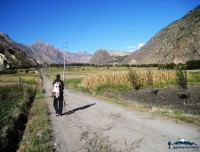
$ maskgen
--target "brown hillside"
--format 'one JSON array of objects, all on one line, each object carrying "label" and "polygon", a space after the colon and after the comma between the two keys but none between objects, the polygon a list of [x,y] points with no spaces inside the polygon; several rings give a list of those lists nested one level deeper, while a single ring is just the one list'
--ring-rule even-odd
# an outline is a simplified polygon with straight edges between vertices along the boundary
[{"label": "brown hillside", "polygon": [[141,64],[162,63],[183,63],[189,60],[195,60],[200,59],[200,5],[193,10],[191,11],[179,20],[176,21],[172,23],[163,29],[159,32],[152,38],[139,50],[125,59],[122,63],[135,64]]},{"label": "brown hillside", "polygon": [[132,53],[128,52],[118,51],[110,51],[102,49],[98,50],[97,50],[90,60],[89,63],[92,64],[98,65],[107,64],[119,64],[121,61],[123,59]]}]

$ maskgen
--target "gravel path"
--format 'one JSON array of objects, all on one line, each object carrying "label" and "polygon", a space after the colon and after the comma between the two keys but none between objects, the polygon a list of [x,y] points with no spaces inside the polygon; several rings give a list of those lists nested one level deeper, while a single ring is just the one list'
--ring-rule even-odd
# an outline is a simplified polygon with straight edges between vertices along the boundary
[{"label": "gravel path", "polygon": [[190,148],[184,149],[179,148],[177,149],[169,149],[168,142],[174,143],[175,142],[182,138],[195,143],[200,147],[200,127],[189,124],[181,123],[177,123],[163,118],[152,116],[149,114],[131,111],[118,105],[106,102],[80,93],[65,89],[64,94],[66,106],[66,109],[63,116],[55,116],[55,112],[53,108],[53,100],[51,97],[52,82],[46,78],[44,78],[44,87],[46,99],[48,104],[53,132],[55,139],[54,143],[55,151],[62,152],[137,152],[164,152],[168,151],[173,152],[199,151],[199,149],[194,149]]}]

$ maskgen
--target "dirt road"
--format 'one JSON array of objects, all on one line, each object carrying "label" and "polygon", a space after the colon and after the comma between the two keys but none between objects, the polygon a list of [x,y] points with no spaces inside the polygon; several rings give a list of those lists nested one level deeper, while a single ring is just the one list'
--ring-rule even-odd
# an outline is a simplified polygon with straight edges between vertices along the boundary
[{"label": "dirt road", "polygon": [[44,83],[45,94],[50,113],[50,117],[55,138],[54,144],[56,151],[63,152],[138,152],[160,152],[171,151],[169,152],[199,151],[199,148],[186,148],[168,149],[174,147],[169,142],[173,143],[181,139],[185,139],[196,144],[195,147],[200,146],[200,127],[189,124],[182,123],[178,123],[162,118],[151,116],[152,115],[138,112],[134,112],[120,106],[113,104],[75,92],[65,89],[64,94],[66,104],[66,110],[63,116],[56,116],[54,110],[51,96],[52,82],[45,78]]}]

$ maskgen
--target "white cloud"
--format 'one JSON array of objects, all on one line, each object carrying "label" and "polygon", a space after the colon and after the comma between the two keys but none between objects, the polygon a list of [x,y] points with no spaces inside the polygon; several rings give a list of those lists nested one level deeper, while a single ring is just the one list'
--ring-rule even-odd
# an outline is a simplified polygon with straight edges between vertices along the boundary
[{"label": "white cloud", "polygon": [[142,43],[139,43],[138,45],[138,49],[139,49],[146,44]]},{"label": "white cloud", "polygon": [[139,49],[144,45],[146,44],[144,43],[140,43],[136,46],[132,45],[130,45],[125,48],[129,49],[128,52],[132,52],[138,50]]}]

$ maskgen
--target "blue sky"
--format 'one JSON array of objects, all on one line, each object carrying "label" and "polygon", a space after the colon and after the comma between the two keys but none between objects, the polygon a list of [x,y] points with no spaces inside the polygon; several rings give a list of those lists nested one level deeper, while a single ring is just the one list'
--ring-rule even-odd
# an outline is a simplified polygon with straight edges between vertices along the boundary
[{"label": "blue sky", "polygon": [[0,19],[0,31],[5,32],[14,40],[23,44],[30,45],[38,40],[44,41],[60,49],[71,52],[75,52],[86,51],[92,54],[98,49],[119,50],[126,51],[135,50],[140,46],[145,43],[164,27],[184,16],[186,13],[200,4],[200,0],[1,0]]}]

